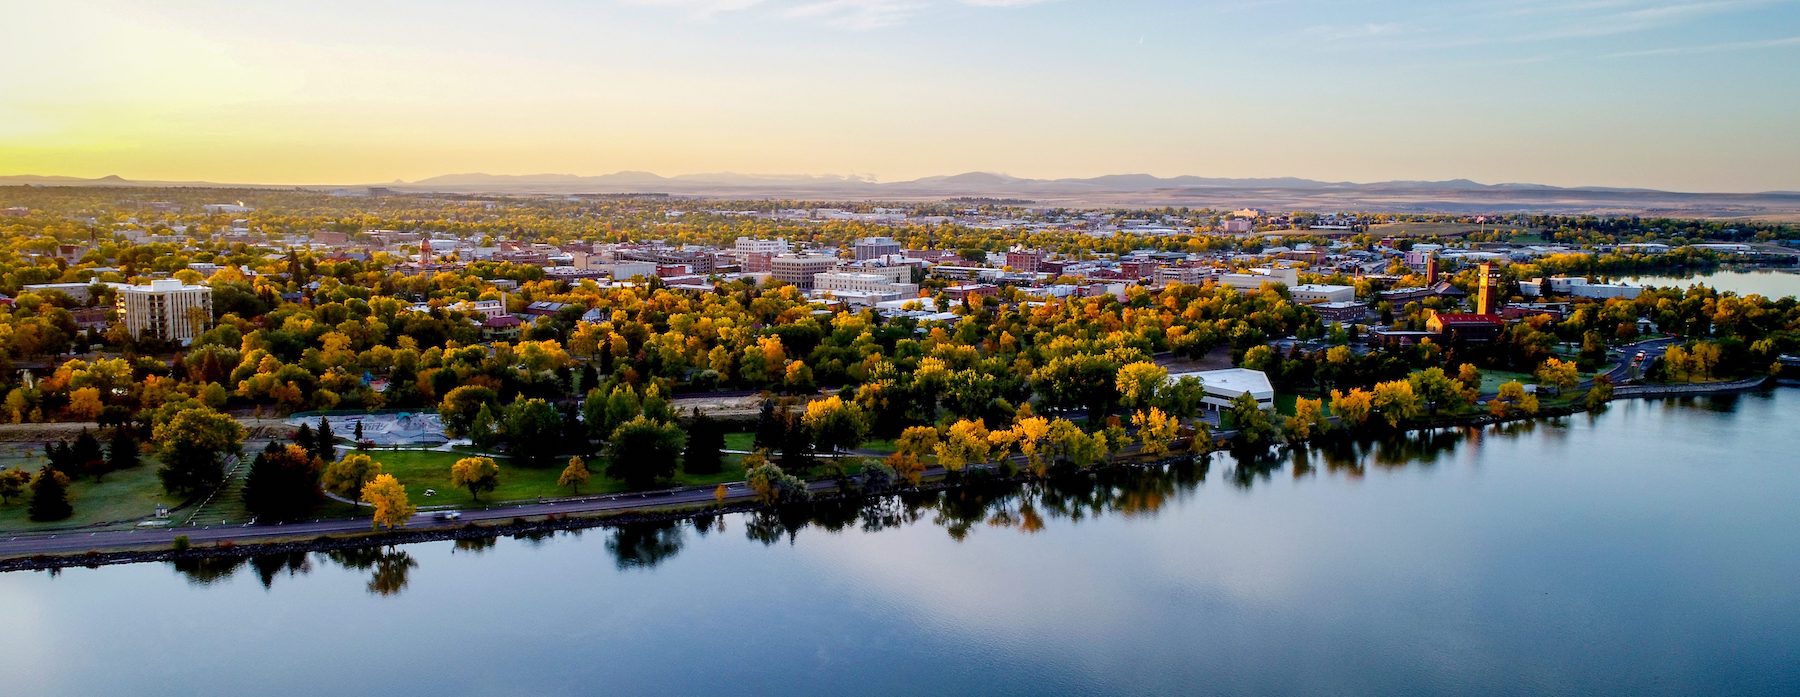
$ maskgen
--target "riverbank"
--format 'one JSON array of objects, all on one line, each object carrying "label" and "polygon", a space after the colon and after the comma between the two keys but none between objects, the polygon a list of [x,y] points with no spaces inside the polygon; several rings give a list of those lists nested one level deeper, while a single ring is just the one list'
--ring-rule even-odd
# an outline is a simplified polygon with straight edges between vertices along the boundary
[{"label": "riverbank", "polygon": [[[501,504],[485,509],[462,511],[459,521],[443,521],[426,512],[414,517],[407,529],[385,532],[368,531],[366,518],[318,520],[307,523],[89,532],[73,531],[47,535],[17,535],[0,542],[0,571],[223,557],[389,545],[453,539],[687,519],[708,515],[763,509],[745,482],[728,482],[724,499],[716,498],[716,487],[690,487],[651,492],[620,493]],[[925,483],[905,490],[866,492],[834,479],[812,480],[807,487],[817,501],[837,501],[892,493],[939,491],[964,485],[967,480],[1017,482],[1031,480],[1015,457],[1015,476],[999,475],[1000,464],[985,465],[979,477],[951,477],[941,468],[928,469]],[[1570,415],[1587,410],[1577,403],[1544,409],[1535,414],[1498,417],[1488,414],[1473,414],[1414,423],[1401,431],[1407,433],[1462,427],[1480,427]],[[1759,389],[1772,380],[1766,377],[1729,382],[1685,385],[1646,385],[1625,394],[1615,391],[1615,399],[1654,398],[1731,393]],[[1129,451],[1107,468],[1143,466]],[[1215,446],[1231,437],[1232,431],[1214,432]],[[177,537],[189,540],[186,549],[175,549]],[[1204,456],[1187,448],[1182,457]]]}]

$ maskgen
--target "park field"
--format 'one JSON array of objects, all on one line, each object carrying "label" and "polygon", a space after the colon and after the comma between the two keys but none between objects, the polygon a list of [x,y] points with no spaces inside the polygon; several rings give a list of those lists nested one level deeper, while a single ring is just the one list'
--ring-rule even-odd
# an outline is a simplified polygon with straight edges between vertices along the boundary
[{"label": "park field", "polygon": [[[174,508],[181,501],[164,495],[157,473],[158,467],[149,457],[139,467],[108,473],[100,483],[86,477],[73,477],[69,489],[69,496],[73,511],[73,517],[61,521],[41,522],[30,521],[27,512],[29,491],[0,507],[0,530],[25,531],[72,527],[132,520],[151,516],[159,503]],[[35,472],[35,465],[25,469]]]}]

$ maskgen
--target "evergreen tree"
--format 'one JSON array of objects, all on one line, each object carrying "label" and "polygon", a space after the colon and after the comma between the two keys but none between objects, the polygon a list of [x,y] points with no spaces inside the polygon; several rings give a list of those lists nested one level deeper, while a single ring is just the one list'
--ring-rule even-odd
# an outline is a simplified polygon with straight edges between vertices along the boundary
[{"label": "evergreen tree", "polygon": [[755,431],[754,442],[755,449],[774,450],[781,446],[786,429],[776,404],[773,400],[764,399],[761,406]]},{"label": "evergreen tree", "polygon": [[310,425],[303,422],[294,435],[294,442],[308,452],[315,452],[316,448],[316,439],[313,431]]},{"label": "evergreen tree", "polygon": [[724,429],[718,422],[695,409],[688,430],[688,439],[682,461],[683,470],[692,474],[709,474],[721,471],[723,463],[723,451],[725,447]]},{"label": "evergreen tree", "polygon": [[321,417],[316,433],[314,447],[310,452],[321,461],[332,461],[336,459],[335,448],[335,438],[329,422],[326,418]]},{"label": "evergreen tree", "polygon": [[254,460],[243,490],[243,498],[246,508],[260,519],[289,520],[300,518],[311,510],[321,498],[318,462],[313,455],[296,445],[286,445],[272,441]]},{"label": "evergreen tree", "polygon": [[364,440],[364,428],[362,420],[359,420],[354,423],[353,436],[356,447],[360,449]]},{"label": "evergreen tree", "polygon": [[58,470],[50,466],[44,466],[39,472],[31,485],[31,497],[28,510],[30,520],[42,522],[62,520],[72,516],[72,508],[67,496],[68,477]]},{"label": "evergreen tree", "polygon": [[138,439],[131,429],[122,427],[113,429],[108,448],[108,469],[115,471],[137,467],[141,463]]},{"label": "evergreen tree", "polygon": [[101,479],[107,470],[107,464],[104,451],[98,439],[88,430],[83,428],[70,447],[69,456],[71,470],[91,476],[97,481]]}]

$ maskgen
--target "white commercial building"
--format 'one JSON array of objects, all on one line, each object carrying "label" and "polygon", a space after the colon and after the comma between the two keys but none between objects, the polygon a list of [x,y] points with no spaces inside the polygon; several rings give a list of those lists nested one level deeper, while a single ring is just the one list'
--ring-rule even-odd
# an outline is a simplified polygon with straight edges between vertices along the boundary
[{"label": "white commercial building", "polygon": [[1259,290],[1263,284],[1282,284],[1291,288],[1298,283],[1298,271],[1292,267],[1280,267],[1271,269],[1253,270],[1248,273],[1229,273],[1218,277],[1218,282],[1243,292],[1251,292]]},{"label": "white commercial building", "polygon": [[1568,295],[1574,297],[1601,299],[1614,298],[1634,299],[1643,291],[1643,287],[1623,284],[1593,283],[1583,277],[1552,277],[1547,279],[1542,278],[1519,282],[1521,294],[1527,297],[1539,297],[1545,295]]},{"label": "white commercial building", "polygon": [[186,343],[212,325],[212,290],[205,286],[189,286],[178,280],[164,279],[154,281],[148,286],[124,286],[117,291],[117,306],[120,318],[133,338],[139,339],[148,338]]},{"label": "white commercial building", "polygon": [[897,293],[903,296],[916,296],[918,292],[918,285],[910,283],[895,283],[888,275],[866,273],[828,272],[816,274],[813,280],[813,289],[819,291],[851,291],[875,293]]},{"label": "white commercial building", "polygon": [[740,254],[768,254],[775,255],[788,253],[790,249],[788,241],[784,239],[758,239],[743,237],[737,237],[735,243],[734,251]]},{"label": "white commercial building", "polygon": [[1206,409],[1217,410],[1229,409],[1238,397],[1248,393],[1263,410],[1275,410],[1275,392],[1265,372],[1241,368],[1232,368],[1219,370],[1197,371],[1169,375],[1171,381],[1191,377],[1200,381],[1204,389],[1202,403]]},{"label": "white commercial building", "polygon": [[868,260],[901,253],[901,245],[895,240],[889,237],[868,237],[857,240],[852,246],[855,258],[859,260]]},{"label": "white commercial building", "polygon": [[1304,284],[1289,287],[1291,300],[1303,304],[1351,302],[1355,297],[1355,290],[1354,286],[1319,284]]}]

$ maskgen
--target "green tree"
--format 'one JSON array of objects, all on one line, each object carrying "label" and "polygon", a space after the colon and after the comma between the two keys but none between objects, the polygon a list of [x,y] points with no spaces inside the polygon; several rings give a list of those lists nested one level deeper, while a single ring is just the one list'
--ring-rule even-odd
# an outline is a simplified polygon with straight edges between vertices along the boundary
[{"label": "green tree", "polygon": [[98,439],[88,429],[83,428],[71,444],[69,455],[72,468],[76,471],[93,477],[95,481],[100,481],[108,470],[105,453]]},{"label": "green tree", "polygon": [[723,452],[725,448],[725,430],[718,421],[695,410],[689,425],[686,445],[682,460],[682,470],[691,474],[711,474],[723,470]]},{"label": "green tree", "polygon": [[276,520],[295,520],[311,511],[320,499],[319,470],[315,457],[295,444],[285,446],[272,442],[254,459],[242,493],[245,508],[259,519]]},{"label": "green tree", "polygon": [[498,465],[493,459],[485,457],[469,457],[459,459],[451,466],[451,485],[469,490],[473,499],[478,502],[481,492],[490,492],[497,488],[500,470]]},{"label": "green tree", "polygon": [[639,416],[619,426],[610,437],[607,447],[607,474],[635,489],[646,488],[673,476],[685,443],[685,437],[680,428],[674,424]]},{"label": "green tree", "polygon": [[503,441],[516,464],[526,467],[541,466],[548,463],[553,455],[560,450],[559,443],[563,421],[556,408],[541,398],[532,398],[514,402],[506,408]]},{"label": "green tree", "polygon": [[212,489],[222,483],[224,457],[240,453],[245,432],[241,425],[228,416],[203,406],[194,406],[181,411],[154,429],[153,437],[160,447],[163,465],[159,472],[165,490],[175,495],[190,496]]},{"label": "green tree", "polygon": [[478,385],[464,385],[455,388],[446,393],[440,403],[439,412],[447,435],[453,438],[458,438],[467,436],[477,413],[483,405],[497,406],[499,396],[490,388]]},{"label": "green tree", "polygon": [[131,428],[119,427],[113,429],[108,446],[108,468],[114,471],[134,468],[140,465],[141,461],[138,439]]},{"label": "green tree", "polygon": [[1276,442],[1278,435],[1278,430],[1268,413],[1263,410],[1254,397],[1247,393],[1237,396],[1229,410],[1236,433],[1232,442],[1239,447],[1253,450],[1266,447]]}]

